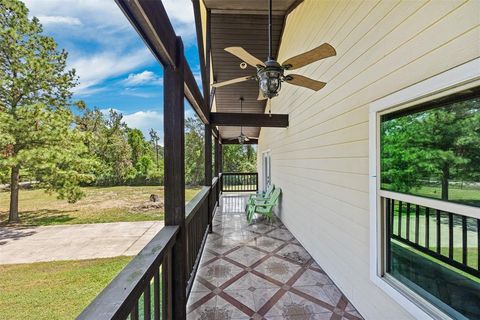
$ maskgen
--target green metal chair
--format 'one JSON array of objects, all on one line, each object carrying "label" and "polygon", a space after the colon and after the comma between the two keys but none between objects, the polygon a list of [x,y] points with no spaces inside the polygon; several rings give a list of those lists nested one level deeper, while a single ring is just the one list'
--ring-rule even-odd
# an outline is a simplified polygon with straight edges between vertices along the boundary
[{"label": "green metal chair", "polygon": [[245,207],[248,207],[248,205],[253,204],[256,202],[263,203],[269,198],[273,192],[275,188],[275,186],[274,184],[270,184],[265,192],[266,193],[258,193],[250,195],[249,199],[247,201],[247,206]]},{"label": "green metal chair", "polygon": [[273,209],[278,203],[281,192],[281,188],[275,188],[270,197],[263,203],[254,202],[254,203],[248,205],[247,210],[247,221],[251,224],[253,217],[256,213],[260,214],[265,217],[270,221],[273,219]]}]

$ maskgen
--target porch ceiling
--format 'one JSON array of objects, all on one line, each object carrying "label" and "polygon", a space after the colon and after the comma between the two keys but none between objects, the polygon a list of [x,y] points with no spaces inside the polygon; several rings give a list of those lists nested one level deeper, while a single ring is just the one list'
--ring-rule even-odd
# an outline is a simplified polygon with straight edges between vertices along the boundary
[{"label": "porch ceiling", "polygon": [[[248,66],[244,71],[240,67],[241,60],[225,51],[224,48],[232,46],[241,46],[261,60],[266,60],[268,53],[268,2],[264,0],[204,0],[205,5],[210,11],[210,33],[211,65],[213,73],[213,81],[219,82],[239,77],[255,74],[255,68]],[[266,101],[258,101],[258,85],[254,80],[218,88],[215,93],[215,104],[217,112],[240,112],[239,98],[244,96],[243,113],[264,113]],[[273,35],[273,52],[276,57],[279,46],[286,13],[300,1],[296,0],[274,0],[273,5],[272,31]],[[228,127],[222,126],[218,128],[223,139],[234,138],[240,134],[240,127]],[[242,133],[252,137],[258,137],[261,128],[255,127],[244,127]]]}]

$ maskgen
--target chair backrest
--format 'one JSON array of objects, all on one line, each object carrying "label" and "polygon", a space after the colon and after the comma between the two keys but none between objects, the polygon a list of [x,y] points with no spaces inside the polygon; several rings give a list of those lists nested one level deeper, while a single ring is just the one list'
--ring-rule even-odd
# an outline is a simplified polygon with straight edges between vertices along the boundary
[{"label": "chair backrest", "polygon": [[278,203],[278,199],[281,193],[281,189],[276,187],[272,194],[267,201],[268,204],[275,205]]},{"label": "chair backrest", "polygon": [[267,188],[265,194],[265,196],[270,197],[275,188],[275,185],[274,184],[270,184]]}]

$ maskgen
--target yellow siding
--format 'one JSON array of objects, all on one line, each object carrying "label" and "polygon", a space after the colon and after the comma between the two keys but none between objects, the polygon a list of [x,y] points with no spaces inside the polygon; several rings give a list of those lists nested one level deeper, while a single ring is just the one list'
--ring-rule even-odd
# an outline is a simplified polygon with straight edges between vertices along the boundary
[{"label": "yellow siding", "polygon": [[336,48],[337,56],[291,72],[302,74],[328,83],[323,90],[316,92],[286,84],[278,97],[272,100],[272,113],[290,113],[290,125],[288,129],[262,129],[258,149],[258,166],[261,173],[261,152],[271,150],[273,182],[284,190],[280,215],[286,225],[352,301],[362,314],[369,319],[407,319],[411,317],[396,303],[369,281],[369,209],[368,186],[368,105],[373,101],[480,56],[480,1],[435,0],[431,1],[356,0],[346,1],[306,0],[288,16],[279,54],[280,61],[327,42]]}]

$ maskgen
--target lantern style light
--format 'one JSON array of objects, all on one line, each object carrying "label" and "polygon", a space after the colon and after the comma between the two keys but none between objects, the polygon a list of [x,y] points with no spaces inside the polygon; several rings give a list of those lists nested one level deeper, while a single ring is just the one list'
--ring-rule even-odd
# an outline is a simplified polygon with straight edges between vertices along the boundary
[{"label": "lantern style light", "polygon": [[260,91],[262,92],[263,96],[270,99],[278,95],[281,88],[281,83],[284,77],[283,73],[283,69],[275,60],[269,60],[265,63],[266,67],[258,71],[258,79],[260,87]]}]

